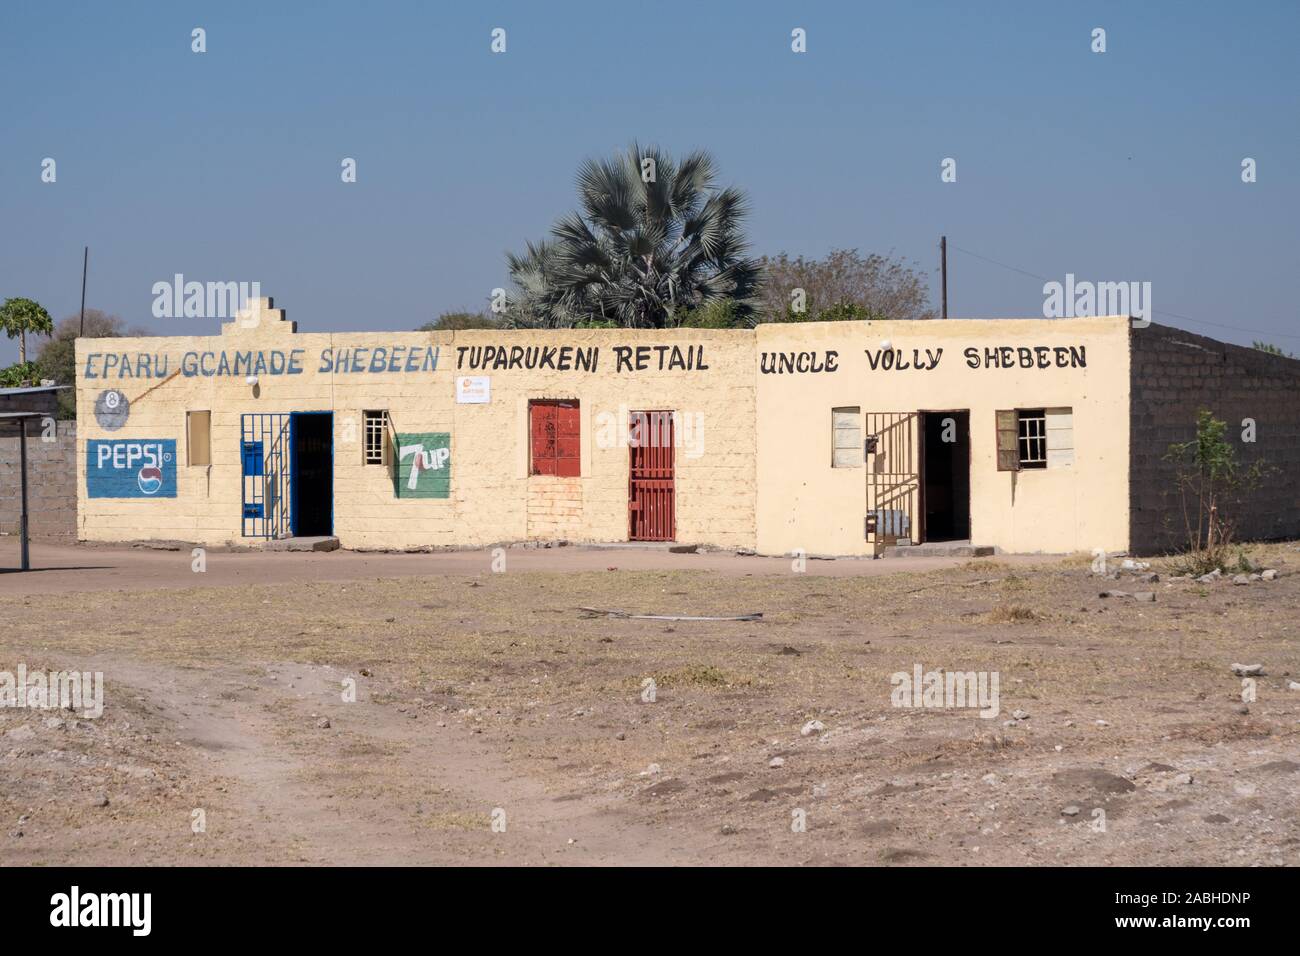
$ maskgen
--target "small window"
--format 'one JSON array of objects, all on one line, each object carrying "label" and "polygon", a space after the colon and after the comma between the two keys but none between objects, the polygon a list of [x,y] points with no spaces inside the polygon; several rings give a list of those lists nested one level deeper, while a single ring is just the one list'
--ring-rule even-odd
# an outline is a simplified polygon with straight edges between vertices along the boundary
[{"label": "small window", "polygon": [[850,468],[861,467],[863,463],[863,447],[861,433],[861,424],[860,407],[840,407],[832,409],[833,446],[832,467],[839,468]]},{"label": "small window", "polygon": [[205,466],[211,464],[210,446],[211,442],[211,411],[187,411],[186,424],[187,446],[187,464],[193,466]]},{"label": "small window", "polygon": [[368,410],[363,412],[364,464],[387,465],[387,448],[388,414],[386,410]]},{"label": "small window", "polygon": [[1072,409],[1068,407],[1003,410],[996,411],[997,435],[997,463],[999,471],[1011,471],[1068,467],[1074,463],[1073,420]]},{"label": "small window", "polygon": [[1047,467],[1046,415],[1044,409],[1017,410],[1018,464],[1020,469],[1041,469]]},{"label": "small window", "polygon": [[534,400],[529,402],[530,430],[530,474],[563,477],[580,477],[580,425],[579,404],[578,400]]}]

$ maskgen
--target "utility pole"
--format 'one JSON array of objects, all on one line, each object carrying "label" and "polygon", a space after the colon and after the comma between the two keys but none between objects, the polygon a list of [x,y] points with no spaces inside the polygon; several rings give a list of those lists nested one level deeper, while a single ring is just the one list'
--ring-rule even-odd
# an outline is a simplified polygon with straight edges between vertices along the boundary
[{"label": "utility pole", "polygon": [[942,317],[945,321],[948,317],[948,298],[946,240],[946,236],[941,236],[940,246],[941,260],[941,287]]},{"label": "utility pole", "polygon": [[84,337],[84,321],[86,280],[88,264],[88,246],[85,246],[83,253],[83,278],[81,298],[80,325],[79,336]]}]

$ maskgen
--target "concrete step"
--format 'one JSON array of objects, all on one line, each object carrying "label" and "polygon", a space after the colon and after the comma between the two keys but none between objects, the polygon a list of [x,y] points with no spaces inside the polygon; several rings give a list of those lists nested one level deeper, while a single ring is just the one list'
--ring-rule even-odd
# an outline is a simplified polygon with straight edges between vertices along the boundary
[{"label": "concrete step", "polygon": [[881,557],[890,558],[917,557],[981,557],[994,555],[995,549],[991,546],[978,546],[963,542],[940,542],[906,546],[892,546],[884,549]]},{"label": "concrete step", "polygon": [[339,539],[335,537],[317,536],[319,537],[293,537],[266,541],[264,551],[317,552],[326,552],[338,550],[340,546]]}]

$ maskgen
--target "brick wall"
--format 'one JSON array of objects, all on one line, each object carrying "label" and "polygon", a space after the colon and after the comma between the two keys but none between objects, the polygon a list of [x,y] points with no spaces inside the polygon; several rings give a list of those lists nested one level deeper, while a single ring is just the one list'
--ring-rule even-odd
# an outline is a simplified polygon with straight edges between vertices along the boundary
[{"label": "brick wall", "polygon": [[[1175,548],[1184,538],[1181,507],[1174,486],[1174,464],[1163,460],[1170,444],[1193,439],[1198,410],[1207,409],[1228,425],[1227,434],[1243,465],[1261,458],[1277,470],[1239,506],[1238,538],[1242,540],[1300,537],[1300,361],[1228,344],[1167,327],[1154,325],[1131,331],[1130,550],[1149,554]],[[1243,419],[1255,420],[1256,441],[1243,442]]]},{"label": "brick wall", "polygon": [[[27,454],[29,518],[29,534],[35,538],[70,539],[75,537],[77,512],[76,421],[59,421],[53,433],[39,420],[28,422]],[[11,428],[0,436],[0,534],[18,534],[21,509],[20,460],[19,439]]]}]

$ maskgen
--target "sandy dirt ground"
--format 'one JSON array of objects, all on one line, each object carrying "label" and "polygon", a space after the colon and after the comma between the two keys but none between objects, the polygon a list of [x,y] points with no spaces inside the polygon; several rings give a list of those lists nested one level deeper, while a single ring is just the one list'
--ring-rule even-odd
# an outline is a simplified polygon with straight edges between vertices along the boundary
[{"label": "sandy dirt ground", "polygon": [[[1300,548],[1279,543],[1250,549],[1279,579],[1241,585],[1184,581],[1099,578],[1084,559],[1011,558],[811,562],[797,574],[788,559],[568,549],[509,551],[500,574],[486,552],[424,555],[208,554],[208,571],[193,573],[189,552],[37,547],[33,575],[0,574],[0,672],[72,669],[104,673],[104,714],[96,719],[60,710],[0,708],[0,864],[715,864],[838,865],[1124,864],[1293,865],[1300,859],[1300,688]],[[898,707],[894,674],[920,669],[998,674],[999,706],[991,719],[968,707]],[[762,611],[760,621],[672,621],[613,618],[577,610],[584,606],[657,614],[726,615]],[[1264,664],[1247,703],[1232,663]],[[1154,603],[1098,596],[1107,589],[1154,591]]]}]

